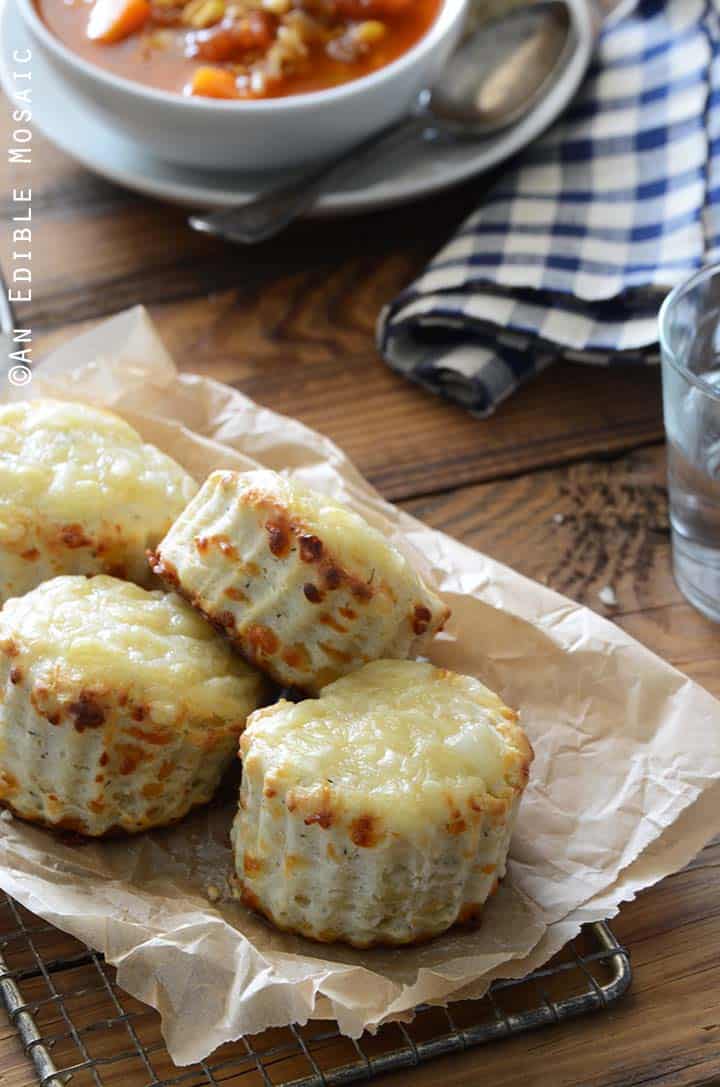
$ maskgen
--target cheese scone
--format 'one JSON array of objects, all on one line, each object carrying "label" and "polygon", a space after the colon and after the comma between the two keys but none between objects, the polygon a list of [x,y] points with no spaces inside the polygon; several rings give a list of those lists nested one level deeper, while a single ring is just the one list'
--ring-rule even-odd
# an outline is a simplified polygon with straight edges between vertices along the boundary
[{"label": "cheese scone", "polygon": [[450,610],[421,580],[406,558],[364,519],[332,499],[268,470],[245,472],[215,471],[163,539],[151,560],[154,571],[201,610],[211,622],[223,629],[242,654],[282,684],[314,693],[337,678],[377,658],[401,658],[418,655],[444,623]]},{"label": "cheese scone", "polygon": [[176,821],[193,806],[207,802],[237,751],[237,741],[249,713],[262,703],[265,678],[231,651],[225,642],[180,596],[148,590],[101,574],[94,577],[64,576],[46,582],[25,596],[7,601],[0,613],[0,801],[22,818],[92,836],[122,831],[131,833]]},{"label": "cheese scone", "polygon": [[0,601],[18,596],[55,575],[107,573],[147,585],[153,583],[144,553],[161,539],[172,522],[197,491],[196,483],[178,464],[155,447],[143,442],[137,432],[117,415],[82,404],[45,399],[0,405]]},{"label": "cheese scone", "polygon": [[484,903],[504,875],[511,834],[533,754],[516,714],[480,682],[418,661],[376,661],[326,687],[318,698],[296,703],[282,701],[252,714],[240,743],[243,769],[239,806],[232,833],[239,898],[280,927],[319,941],[343,941],[357,947],[420,942],[440,933],[456,922],[477,922]]}]

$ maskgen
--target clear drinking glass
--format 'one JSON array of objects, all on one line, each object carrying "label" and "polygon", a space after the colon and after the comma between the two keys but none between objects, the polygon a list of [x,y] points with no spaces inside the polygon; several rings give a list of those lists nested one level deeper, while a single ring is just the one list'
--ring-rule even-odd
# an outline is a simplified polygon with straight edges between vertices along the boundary
[{"label": "clear drinking glass", "polygon": [[678,586],[689,601],[711,619],[720,623],[720,264],[704,269],[669,294],[660,311],[660,335],[665,423],[668,442],[668,477],[674,572]]}]

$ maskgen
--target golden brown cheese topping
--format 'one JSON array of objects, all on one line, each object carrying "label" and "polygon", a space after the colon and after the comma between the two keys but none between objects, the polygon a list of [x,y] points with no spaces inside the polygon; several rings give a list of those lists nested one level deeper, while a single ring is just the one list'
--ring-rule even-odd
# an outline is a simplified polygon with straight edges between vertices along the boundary
[{"label": "golden brown cheese topping", "polygon": [[282,684],[314,692],[372,659],[413,657],[421,654],[448,617],[448,607],[420,578],[406,557],[360,516],[328,496],[268,469],[246,472],[217,471],[212,473],[151,556],[152,567],[168,586],[180,592],[232,639],[240,652]]},{"label": "golden brown cheese topping", "polygon": [[178,596],[157,591],[151,593],[131,584],[104,576],[90,577],[60,577],[44,583],[28,595],[7,602],[0,614],[0,650],[15,654],[25,682],[44,688],[70,688],[98,678],[113,695],[130,694],[135,702],[147,706],[147,714],[156,724],[171,723],[186,718],[207,722],[236,719],[241,723],[258,702],[257,694],[262,685],[257,672],[239,658],[204,620]]},{"label": "golden brown cheese topping", "polygon": [[83,404],[41,399],[0,406],[0,600],[27,592],[42,581],[59,574],[110,573],[146,584],[150,576],[145,557],[146,548],[154,546],[198,489],[194,481],[174,460],[143,440],[137,432],[117,415]]},{"label": "golden brown cheese topping", "polygon": [[95,516],[100,505],[110,500],[117,503],[118,511],[131,520],[157,516],[152,509],[153,504],[174,505],[178,512],[197,490],[196,485],[183,469],[154,446],[144,443],[135,430],[117,415],[87,405],[46,399],[0,406],[0,528],[6,533],[11,530],[10,520],[17,509],[31,509],[65,523],[82,522],[89,516]]},{"label": "golden brown cheese topping", "polygon": [[270,779],[274,777],[300,800],[305,795],[317,796],[318,787],[327,787],[328,797],[338,797],[344,809],[382,816],[386,826],[407,831],[424,818],[435,820],[447,815],[449,795],[456,806],[485,797],[506,797],[514,789],[524,786],[531,752],[523,732],[516,724],[517,715],[479,681],[419,662],[386,660],[374,662],[326,687],[318,698],[294,704],[283,701],[253,714],[242,742],[243,751],[249,751]]}]

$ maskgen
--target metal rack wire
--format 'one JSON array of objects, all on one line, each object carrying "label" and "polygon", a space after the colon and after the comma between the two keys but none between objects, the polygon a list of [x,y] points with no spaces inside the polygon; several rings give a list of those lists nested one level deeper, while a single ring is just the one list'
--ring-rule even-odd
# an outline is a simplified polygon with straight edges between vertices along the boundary
[{"label": "metal rack wire", "polygon": [[128,1082],[144,1087],[342,1087],[474,1046],[606,1008],[627,992],[632,976],[628,954],[605,923],[590,925],[547,966],[524,979],[497,981],[484,999],[453,1004],[450,1008],[420,1007],[412,1024],[391,1024],[356,1041],[340,1035],[334,1023],[316,1021],[305,1027],[275,1029],[222,1046],[209,1059],[183,1069],[173,1065],[159,1032],[159,1015],[117,988],[113,971],[94,950],[45,923],[0,893],[0,997],[37,1071],[40,1087],[64,1087],[71,1079],[74,1087],[125,1087]]}]

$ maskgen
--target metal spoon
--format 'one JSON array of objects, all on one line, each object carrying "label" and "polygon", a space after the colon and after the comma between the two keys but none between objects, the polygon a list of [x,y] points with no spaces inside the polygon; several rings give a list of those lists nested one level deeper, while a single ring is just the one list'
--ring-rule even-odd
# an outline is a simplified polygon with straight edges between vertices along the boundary
[{"label": "metal spoon", "polygon": [[410,135],[416,136],[430,125],[434,131],[460,138],[482,139],[512,125],[532,110],[563,72],[575,44],[567,4],[561,0],[527,0],[522,5],[468,30],[433,88],[421,92],[412,113],[344,154],[341,158],[280,186],[238,207],[189,217],[192,228],[247,245],[273,237],[314,205],[322,191],[354,172],[360,160],[371,151],[374,157],[387,153]]}]

